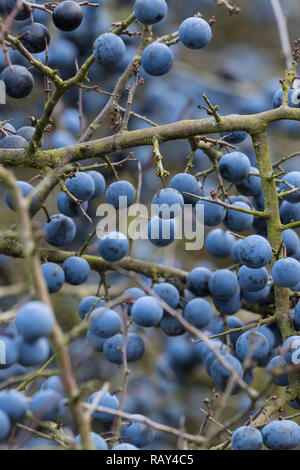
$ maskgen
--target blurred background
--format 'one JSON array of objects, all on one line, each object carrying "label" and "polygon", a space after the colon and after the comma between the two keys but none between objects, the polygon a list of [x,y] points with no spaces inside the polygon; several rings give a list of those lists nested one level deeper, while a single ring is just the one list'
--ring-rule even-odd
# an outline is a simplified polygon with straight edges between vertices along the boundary
[{"label": "blurred background", "polygon": [[[133,110],[160,125],[183,119],[206,117],[206,112],[197,106],[204,103],[201,96],[205,92],[211,102],[220,105],[220,114],[250,114],[270,109],[274,92],[280,87],[279,79],[284,76],[285,65],[276,24],[269,0],[234,0],[235,4],[243,11],[238,15],[229,16],[226,7],[218,7],[215,0],[168,0],[169,10],[167,17],[152,29],[155,37],[174,32],[185,18],[200,12],[207,21],[214,16],[213,39],[204,50],[192,51],[179,44],[172,46],[176,61],[172,70],[162,78],[149,77],[141,68],[140,73],[145,83],[139,86],[134,102]],[[145,340],[147,353],[137,365],[133,364],[126,409],[130,412],[141,413],[159,421],[175,426],[183,423],[181,416],[185,417],[188,430],[196,433],[204,416],[200,409],[204,398],[212,396],[212,383],[200,364],[190,340],[184,336],[166,339],[156,328],[141,332]],[[47,13],[35,9],[34,20],[46,24],[51,34],[49,49],[49,64],[58,70],[63,78],[70,78],[76,72],[75,59],[81,65],[91,53],[94,40],[102,33],[109,30],[113,22],[125,19],[132,10],[134,0],[101,0],[99,8],[84,7],[84,20],[77,30],[67,33],[58,31],[52,24]],[[79,92],[77,88],[69,90],[55,110],[51,127],[44,139],[43,149],[59,148],[76,142],[80,133],[78,111]],[[168,247],[160,250],[147,241],[133,243],[133,257],[179,267],[186,270],[202,265],[214,267],[216,261],[203,250],[196,252],[184,252],[182,241],[174,242]],[[105,380],[111,380],[116,389],[120,386],[120,369],[110,364],[98,353],[94,353],[83,338],[71,345],[71,353],[79,382],[92,380],[100,384]],[[36,83],[33,93],[27,99],[18,100],[7,98],[7,105],[0,105],[0,121],[10,119],[16,129],[31,124],[29,117],[39,118],[44,108],[44,81],[39,72],[32,70]],[[87,283],[76,288],[66,284],[60,292],[52,296],[63,328],[67,330],[80,321],[77,311],[79,302],[85,295],[94,295],[99,281],[99,275],[93,271]],[[299,150],[300,122],[284,121],[271,126],[269,130],[270,143],[274,160]],[[97,85],[106,92],[112,92],[118,78],[133,56],[140,38],[123,36],[127,46],[125,59],[113,69],[94,64],[89,72],[90,86]],[[156,190],[161,189],[161,180],[156,176],[151,147],[140,147],[110,156],[113,162],[126,157],[131,150],[141,162],[143,179],[141,201],[150,203]],[[188,141],[178,141],[161,145],[165,168],[172,175],[184,170],[190,150]],[[24,282],[24,262],[1,256],[0,270],[2,286]],[[83,122],[88,124],[104,106],[109,95],[83,90]],[[298,0],[280,0],[287,19],[291,43],[299,37],[300,8]],[[80,247],[94,227],[83,217],[76,219],[77,236],[69,250]],[[247,408],[249,402],[247,397],[240,393],[230,399],[224,414],[228,416]],[[0,230],[4,231],[13,224],[16,215],[2,202],[0,206]],[[136,160],[126,164],[120,171],[120,176],[137,186],[138,176]],[[131,283],[117,274],[109,274],[112,293],[117,295]],[[198,150],[194,159],[193,175],[210,167],[210,163],[204,153]],[[177,443],[158,433],[152,448],[174,448]],[[250,136],[238,147],[251,158],[252,166],[256,165]],[[19,299],[17,295],[5,295],[0,302],[2,312],[8,309]],[[49,214],[57,213],[56,200],[59,189],[55,189],[46,202]],[[28,169],[16,169],[15,173],[20,180],[29,180],[37,173]],[[30,65],[17,51],[9,50],[12,64]],[[91,201],[87,213],[97,222],[95,215],[98,204],[104,201],[104,197]],[[129,129],[141,129],[149,126],[143,120],[131,118]],[[205,181],[205,189],[207,193],[218,185],[211,174]],[[265,371],[258,370],[255,386],[261,387],[265,380]],[[287,169],[299,169],[299,159],[292,159],[283,166]],[[114,179],[109,169],[102,169],[108,185]],[[230,266],[234,262],[229,258],[218,261],[218,267]],[[38,214],[34,220],[38,227],[46,222],[43,214]],[[0,369],[0,380],[4,380],[14,372]],[[0,55],[0,71],[7,67],[2,49]],[[242,311],[239,317],[247,321],[257,318]],[[95,138],[110,134],[111,130],[107,125]],[[18,21],[13,26],[13,33],[17,32],[25,23]],[[97,241],[90,248],[91,253],[97,253]],[[127,94],[125,92],[120,104],[126,105]],[[35,55],[45,62],[45,52]],[[0,187],[1,202],[5,191]]]}]

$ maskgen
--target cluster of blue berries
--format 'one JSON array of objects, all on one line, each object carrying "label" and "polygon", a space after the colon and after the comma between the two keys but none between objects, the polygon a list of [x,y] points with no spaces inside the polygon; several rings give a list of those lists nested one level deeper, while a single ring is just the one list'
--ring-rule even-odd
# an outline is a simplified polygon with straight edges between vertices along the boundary
[{"label": "cluster of blue berries", "polygon": [[[100,64],[106,66],[114,66],[124,59],[126,52],[125,42],[117,35],[113,33],[103,33],[94,41],[93,50],[95,60]],[[174,62],[174,56],[169,46],[163,43],[153,43],[144,50],[141,61],[145,72],[153,76],[162,76],[169,72]],[[203,18],[193,17],[183,21],[179,28],[179,37],[182,44],[191,49],[199,49],[205,47],[211,39],[212,34],[210,26]],[[26,97],[31,93],[34,87],[34,77],[23,65],[13,65],[7,67],[2,73],[2,79],[5,83],[7,94],[12,97],[17,99]],[[66,0],[55,7],[52,17],[54,25],[61,31],[69,32],[78,28],[81,24],[83,17],[82,8],[74,0]],[[36,54],[42,52],[47,48],[50,41],[50,33],[45,25],[35,22],[21,28],[19,32],[23,46],[31,53]],[[165,0],[145,1],[136,0],[134,9],[137,20],[146,25],[152,25],[163,19],[167,12],[167,5]],[[15,18],[20,21],[30,17],[30,11],[25,3]],[[6,6],[7,13],[11,12],[16,4],[16,0],[6,0]]]},{"label": "cluster of blue berries", "polygon": [[[151,193],[154,215],[147,223],[147,233],[153,249],[169,246],[176,239],[176,218],[191,204],[196,218],[198,207],[204,208],[204,224],[208,231],[205,242],[207,253],[217,259],[232,258],[235,267],[218,269],[203,262],[188,273],[183,283],[165,275],[144,280],[152,292],[138,286],[121,290],[126,299],[122,305],[112,306],[99,295],[83,296],[77,310],[80,320],[86,327],[85,342],[98,362],[112,368],[124,363],[124,351],[129,364],[144,360],[146,350],[153,337],[162,333],[164,351],[157,357],[153,355],[159,392],[166,395],[184,382],[186,373],[199,365],[217,390],[235,395],[242,391],[241,383],[252,386],[257,369],[265,368],[268,380],[278,387],[290,387],[290,372],[300,359],[300,302],[291,307],[290,323],[296,334],[283,339],[278,324],[265,317],[262,324],[244,322],[237,316],[245,306],[274,306],[277,288],[288,288],[297,295],[300,290],[300,244],[297,232],[290,228],[282,232],[282,249],[279,254],[273,250],[268,240],[267,222],[264,216],[256,216],[255,211],[263,212],[265,208],[261,178],[255,161],[243,151],[228,148],[245,142],[249,134],[242,130],[219,134],[229,145],[216,163],[220,178],[229,183],[236,194],[227,197],[225,203],[219,204],[214,191],[206,191],[197,178],[187,171],[174,173],[167,187]],[[78,168],[67,175],[56,200],[58,212],[49,217],[43,228],[44,240],[53,247],[71,249],[80,231],[80,222],[88,214],[96,198],[104,196],[106,202],[118,210],[132,206],[137,200],[137,192],[133,184],[125,179],[107,183],[102,173]],[[0,344],[5,345],[5,364],[0,365],[0,381],[24,374],[44,364],[51,355],[50,337],[55,327],[54,314],[48,306],[37,300],[30,300],[18,306],[14,320],[1,329]],[[53,375],[42,383],[30,398],[16,390],[0,391],[0,442],[5,446],[15,425],[28,417],[37,421],[64,422],[68,404],[61,376]],[[170,44],[177,42],[192,50],[205,48],[212,39],[211,24],[198,15],[181,21],[176,36],[155,41],[144,49],[140,58],[143,76],[159,77],[168,74],[175,61]],[[295,422],[281,416],[258,429],[253,424],[238,427],[232,434],[231,442],[233,450],[260,450],[263,446],[272,450],[293,449],[300,444],[300,426]],[[119,444],[112,446],[112,450],[136,450],[152,446],[157,436],[143,418],[152,410],[151,381],[145,381],[126,397],[124,410],[131,413],[131,419],[121,425]],[[80,251],[76,255],[63,252],[63,262],[43,262],[41,269],[50,295],[59,292],[66,283],[77,286],[88,283],[92,264]],[[93,60],[106,70],[121,70],[130,48],[125,38],[110,31],[93,36]],[[300,222],[300,172],[296,169],[285,174],[278,184],[281,223]],[[96,409],[101,406],[116,410],[120,408],[120,392],[99,391],[87,396],[87,408],[91,410],[94,428],[111,432],[116,415]],[[16,99],[25,98],[33,92],[35,85],[34,74],[22,64],[5,66],[1,76],[8,96]],[[129,254],[130,244],[124,233],[115,230],[102,234],[95,253],[109,266],[124,259]],[[70,33],[76,31],[84,21],[82,7],[75,1],[67,0],[53,6],[52,22],[59,31]],[[51,40],[49,29],[42,23],[32,21],[18,29],[19,41],[30,54],[39,54],[47,50]],[[15,126],[6,121],[0,131],[0,149],[26,149],[37,130],[35,126]],[[166,0],[135,0],[134,5],[135,18],[145,27],[157,24],[167,16],[168,8]],[[53,133],[52,147],[56,148],[73,144],[73,135],[79,134],[78,113],[76,109],[66,109],[61,115],[66,129]],[[30,212],[34,212],[40,203],[34,185],[20,179],[17,183],[23,197],[30,199]],[[71,59],[75,64],[74,44],[64,37],[65,45],[53,61],[63,67]],[[91,432],[91,438],[96,450],[108,450],[110,443],[97,432]],[[299,88],[290,88],[287,99],[291,108],[300,108]],[[16,22],[26,20],[32,13],[25,2],[15,17]],[[273,96],[273,107],[278,108],[284,103],[281,87]],[[4,196],[6,204],[12,211],[16,210],[13,194],[8,189]],[[17,0],[5,0],[5,9],[8,14],[13,11]],[[191,332],[199,329],[206,341],[198,341]],[[74,436],[74,447],[81,448],[81,435]],[[298,410],[299,402],[291,399],[289,406]],[[128,318],[125,333],[122,321],[125,316],[125,308]],[[183,325],[187,323],[191,329],[188,333]]]},{"label": "cluster of blue berries", "polygon": [[284,450],[293,449],[298,446],[300,439],[300,428],[298,424],[293,421],[285,420],[275,420],[264,426],[261,432],[253,426],[243,426],[236,429],[232,436],[232,446],[233,450],[261,450],[263,443],[269,450]]},{"label": "cluster of blue berries", "polygon": [[[1,77],[6,86],[6,91],[9,96],[18,99],[28,96],[32,91],[34,87],[34,79],[32,74],[23,65],[9,65],[2,73]],[[61,31],[72,31],[79,27],[82,21],[83,16],[82,9],[78,3],[72,0],[65,0],[55,7],[52,17],[54,25]],[[20,39],[23,46],[31,53],[36,54],[46,50],[50,41],[50,34],[46,26],[38,22],[34,22],[23,27],[19,31]],[[17,21],[23,21],[30,17],[30,8],[24,3],[14,18]],[[8,14],[10,14],[16,6],[16,0],[6,0],[5,7]]]}]

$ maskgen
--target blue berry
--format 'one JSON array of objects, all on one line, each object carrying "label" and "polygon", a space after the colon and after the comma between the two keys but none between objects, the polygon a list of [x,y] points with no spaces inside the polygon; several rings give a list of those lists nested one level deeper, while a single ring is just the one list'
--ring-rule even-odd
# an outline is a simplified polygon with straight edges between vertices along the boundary
[{"label": "blue berry", "polygon": [[[204,342],[200,342],[195,344],[194,345],[194,349],[196,349],[196,355],[198,359],[202,362],[204,362],[207,355],[209,355],[212,351],[210,347]],[[218,339],[212,339],[214,340],[209,340],[210,345],[214,347],[214,349],[220,349],[220,348],[223,343]]]},{"label": "blue berry", "polygon": [[134,322],[139,325],[144,327],[148,327],[157,326],[161,320],[163,316],[163,309],[159,303],[158,300],[153,297],[145,296],[140,298],[136,301],[132,307],[131,311],[131,315]]},{"label": "blue berry", "polygon": [[210,26],[204,19],[196,17],[186,18],[180,25],[179,30],[179,37],[181,42],[187,47],[191,49],[199,49],[204,47],[210,42],[212,34]]},{"label": "blue berry", "polygon": [[52,148],[61,148],[65,146],[70,146],[74,144],[75,144],[76,140],[74,138],[68,131],[64,130],[56,130],[52,137]]},{"label": "blue berry", "polygon": [[[108,392],[101,396],[101,392],[95,392],[88,398],[88,403],[92,405],[97,404],[97,405],[117,410],[119,406],[119,401],[117,396],[113,395]],[[102,412],[95,410],[92,414],[93,418],[102,422],[102,423],[109,424],[114,420],[114,416],[107,413]]]},{"label": "blue berry", "polygon": [[31,301],[24,304],[18,311],[16,317],[16,325],[20,334],[23,336],[24,340],[32,342],[41,337],[46,337],[50,335],[53,329],[54,325],[54,317],[53,313],[49,307],[43,303],[39,301]]},{"label": "blue berry", "polygon": [[108,338],[116,335],[120,329],[121,325],[121,321],[119,315],[113,310],[102,307],[100,308],[97,308],[91,313],[90,318],[90,328],[93,333],[100,337],[104,338]]},{"label": "blue berry", "polygon": [[[204,223],[206,226],[210,226],[210,227],[218,225],[223,221],[226,215],[226,210],[221,206],[212,202],[204,201],[199,200],[197,204],[200,204],[204,206]],[[212,199],[211,197],[208,198]]]},{"label": "blue berry", "polygon": [[296,327],[297,327],[297,331],[300,327],[300,302],[298,301],[295,311],[293,319],[294,322]]},{"label": "blue berry", "polygon": [[99,253],[102,258],[107,261],[112,262],[118,261],[125,257],[128,252],[129,246],[128,240],[124,234],[119,232],[111,232],[99,241]]},{"label": "blue berry", "polygon": [[120,444],[115,445],[117,446],[112,447],[112,450],[123,451],[127,451],[138,450],[137,447],[131,444],[127,443],[122,443]]},{"label": "blue berry", "polygon": [[263,362],[267,357],[269,353],[269,343],[266,337],[260,333],[253,331],[249,331],[242,334],[238,339],[236,345],[236,351],[238,356],[241,360],[250,359],[250,358],[258,362],[258,364]]},{"label": "blue berry", "polygon": [[155,214],[162,218],[170,219],[175,217],[181,213],[184,206],[184,200],[180,192],[175,189],[171,188],[166,188],[157,192],[154,196],[152,202],[152,206]]},{"label": "blue berry", "polygon": [[109,185],[105,193],[106,201],[110,204],[117,209],[131,206],[135,202],[136,196],[136,192],[132,184],[127,181],[118,181]]},{"label": "blue berry", "polygon": [[199,267],[201,268],[196,268],[194,269],[188,274],[187,279],[187,286],[190,291],[197,296],[201,297],[209,294],[208,282],[212,274],[210,270],[206,268],[203,268]]},{"label": "blue berry", "polygon": [[62,287],[65,281],[65,275],[63,270],[58,264],[50,262],[46,262],[48,263],[45,263],[41,266],[41,270],[48,288],[49,293],[54,293],[59,291]]},{"label": "blue berry", "polygon": [[252,235],[242,240],[240,247],[240,255],[242,263],[246,265],[247,267],[255,269],[263,267],[270,263],[272,256],[272,249],[268,241],[264,238],[258,235]]},{"label": "blue berry", "polygon": [[[17,181],[17,184],[20,190],[23,197],[32,197],[33,194],[35,190],[33,186],[30,184],[26,182],[22,181]],[[5,190],[5,201],[8,206],[10,209],[15,211],[16,209],[9,190]],[[33,210],[37,202],[37,197],[33,197],[30,207],[30,210]]]},{"label": "blue berry", "polygon": [[24,394],[18,391],[14,390],[6,390],[0,392],[0,411],[5,412],[13,423],[19,422],[25,417],[28,407],[27,399]]},{"label": "blue berry", "polygon": [[52,44],[49,49],[49,64],[51,67],[59,69],[62,74],[63,78],[69,78],[73,73],[75,68],[74,65],[75,59],[78,54],[78,49],[74,43],[70,40],[61,38],[56,44],[55,46]]},{"label": "blue berry", "polygon": [[[285,182],[281,182],[279,186],[280,190],[283,191],[289,191],[292,189],[291,186],[295,188],[299,188],[300,186],[300,172],[298,171],[293,171],[288,173],[288,174],[284,176],[284,180]],[[300,201],[300,190],[295,192],[294,192],[285,196],[284,195],[284,199],[292,203],[295,203]],[[286,182],[289,183],[289,186],[285,183]]]},{"label": "blue berry", "polygon": [[12,338],[13,339],[17,338],[18,334],[17,328],[16,327],[15,322],[10,322],[12,323],[8,323],[6,327],[4,328],[5,332],[5,334],[8,338]]},{"label": "blue berry", "polygon": [[1,16],[6,13],[5,2],[5,0],[1,0],[0,5],[0,12]]},{"label": "blue berry", "polygon": [[227,142],[231,144],[238,144],[244,141],[247,137],[247,133],[244,131],[233,131],[229,132],[226,132],[220,133],[221,138],[222,138]]},{"label": "blue berry", "polygon": [[161,76],[166,74],[170,71],[172,67],[174,62],[174,58],[173,54],[171,50],[167,45],[160,43],[154,43],[148,46],[147,46],[142,55],[141,63],[144,69],[149,75],[156,76]]},{"label": "blue berry", "polygon": [[133,287],[131,288],[129,288],[124,291],[124,295],[129,295],[131,300],[129,300],[128,305],[128,312],[129,316],[131,314],[131,310],[134,303],[134,301],[135,301],[144,296],[145,296],[145,292],[142,289]]},{"label": "blue berry", "polygon": [[260,450],[263,444],[263,440],[261,432],[253,426],[242,426],[237,428],[232,435],[231,441],[233,450]]},{"label": "blue berry", "polygon": [[180,300],[180,296],[179,292],[177,288],[171,284],[166,282],[162,282],[164,283],[157,284],[153,287],[154,292],[172,308],[175,309],[178,305]]},{"label": "blue berry", "polygon": [[21,37],[21,41],[23,45],[29,52],[34,54],[39,53],[45,50],[50,41],[50,35],[48,30],[43,24],[37,23],[32,23],[25,26],[19,30],[19,34]]},{"label": "blue berry", "polygon": [[[224,225],[230,230],[238,233],[250,228],[253,222],[254,218],[253,214],[248,214],[243,212],[239,212],[235,210],[230,209],[226,211],[226,216],[224,220]],[[232,205],[238,208],[238,207],[249,210],[249,206],[242,202],[236,202]]]},{"label": "blue berry", "polygon": [[184,193],[189,193],[199,195],[199,188],[198,183],[195,177],[188,173],[178,173],[171,179],[170,183],[170,187],[179,191],[182,195],[185,202],[191,204],[198,201],[196,199]]},{"label": "blue berry", "polygon": [[294,230],[290,229],[287,229],[282,232],[282,239],[285,245],[286,251],[286,255],[288,256],[292,256],[296,253],[299,248],[299,238],[297,234]]},{"label": "blue berry", "polygon": [[300,408],[298,402],[295,400],[293,400],[288,403],[290,407],[292,407],[294,409],[299,410]]},{"label": "blue berry", "polygon": [[300,203],[291,203],[287,201],[284,201],[281,206],[280,209],[280,215],[281,221],[283,224],[287,224],[291,222],[291,221],[295,221],[295,222],[300,220]]},{"label": "blue berry", "polygon": [[23,126],[17,130],[17,135],[22,137],[28,142],[31,140],[35,132],[35,128],[31,126]]},{"label": "blue berry", "polygon": [[[215,382],[220,391],[224,392],[232,376],[231,371],[226,368],[217,358],[213,363],[211,367],[211,377]],[[229,366],[234,369],[237,374],[242,378],[243,372],[242,366],[240,361],[231,355],[227,355],[223,358]]]},{"label": "blue berry", "polygon": [[4,69],[1,75],[1,79],[4,81],[7,95],[13,98],[19,99],[24,98],[29,95],[32,91],[34,86],[34,79],[31,73],[24,66],[18,65],[13,65]]},{"label": "blue berry", "polygon": [[243,180],[248,177],[251,167],[249,159],[246,155],[240,152],[237,151],[229,153],[223,155],[220,160],[218,166],[221,176],[228,181],[234,183],[239,182]]},{"label": "blue berry", "polygon": [[221,299],[214,297],[213,298],[213,302],[215,307],[221,314],[226,315],[233,315],[239,311],[242,307],[241,297],[239,292],[236,292],[233,296],[228,298],[229,299]]},{"label": "blue berry", "polygon": [[252,304],[262,304],[269,298],[271,286],[267,284],[264,288],[258,291],[250,291],[242,290],[242,297],[248,302]]},{"label": "blue berry", "polygon": [[226,232],[220,228],[216,228],[218,229],[211,230],[206,237],[205,244],[208,253],[217,258],[225,258],[230,255],[231,249],[235,241],[235,237],[228,232]]},{"label": "blue berry", "polygon": [[76,233],[76,228],[75,224],[72,219],[64,215],[60,214],[52,215],[49,222],[44,225],[44,229],[46,237],[46,240],[50,245],[58,247],[63,247],[67,245],[72,242],[75,237]]},{"label": "blue berry", "polygon": [[49,356],[50,352],[50,347],[49,342],[46,338],[42,337],[34,342],[27,342],[21,339],[18,343],[19,357],[19,363],[24,366],[34,366],[39,364],[47,360]]},{"label": "blue berry", "polygon": [[272,268],[272,274],[273,280],[275,284],[281,287],[293,287],[296,283],[300,282],[300,265],[298,261],[293,258],[282,258],[275,262]]},{"label": "blue berry", "polygon": [[[72,108],[68,108],[63,111],[63,112],[60,117],[63,126],[67,128],[67,130],[73,134],[78,135],[80,132],[80,122],[78,109]],[[86,126],[86,120],[84,114],[82,117],[82,126]]]},{"label": "blue berry", "polygon": [[236,187],[237,189],[242,195],[247,196],[253,196],[257,195],[262,192],[261,180],[259,176],[259,172],[257,168],[251,166],[250,171],[251,174],[240,182],[236,183]]},{"label": "blue berry", "polygon": [[174,241],[175,235],[175,227],[173,219],[162,219],[158,216],[154,216],[148,223],[148,237],[151,242],[156,246],[163,247],[168,245]]},{"label": "blue berry", "polygon": [[[248,197],[241,195],[230,195],[230,201],[229,198],[224,201],[228,204],[230,204],[236,202],[242,202],[248,205],[250,209],[252,206],[252,205]],[[252,200],[253,202],[253,198],[254,198],[253,196]]]},{"label": "blue berry", "polygon": [[[94,311],[95,308],[99,308],[104,306],[105,302],[104,300],[100,300],[100,298],[95,296],[90,296],[83,298],[79,305],[79,310],[78,308],[79,315],[82,320],[84,319],[88,312]],[[95,306],[92,310],[93,305],[95,305]]]},{"label": "blue berry", "polygon": [[10,432],[11,428],[11,424],[9,419],[6,413],[1,410],[0,411],[0,441],[4,441],[8,436]]},{"label": "blue berry", "polygon": [[66,32],[72,31],[79,27],[82,21],[83,15],[82,10],[80,6],[77,2],[70,0],[65,0],[55,7],[52,17],[55,26],[62,31],[68,31]]},{"label": "blue berry", "polygon": [[160,323],[160,326],[163,332],[168,336],[177,336],[181,335],[185,333],[185,329],[184,328],[178,320],[174,317],[167,313],[164,313],[163,317]]},{"label": "blue berry", "polygon": [[[210,351],[207,355],[204,360],[204,366],[206,371],[209,376],[211,376],[211,370],[212,366],[216,359],[216,353],[212,351]],[[219,355],[225,356],[227,351],[227,346],[221,342],[215,345],[215,349],[221,354]]]},{"label": "blue berry", "polygon": [[45,380],[42,385],[40,389],[41,390],[51,390],[55,392],[63,397],[64,395],[64,388],[63,383],[60,377],[56,375],[54,375]]},{"label": "blue berry", "polygon": [[64,408],[61,396],[52,390],[43,390],[35,393],[32,398],[30,405],[30,410],[36,419],[44,421],[57,421],[62,415],[64,411]]},{"label": "blue berry", "polygon": [[235,295],[238,289],[238,283],[237,278],[235,274],[229,270],[225,269],[221,269],[213,273],[209,281],[209,289],[212,296],[216,298],[226,300]]},{"label": "blue berry", "polygon": [[[16,131],[17,132],[15,128],[11,123],[7,122],[4,126],[5,133],[8,135],[15,135]],[[4,138],[5,136],[4,134],[0,133],[0,140]],[[23,137],[22,134],[21,136]],[[27,140],[26,138],[25,140]]]},{"label": "blue berry", "polygon": [[285,420],[276,420],[264,426],[262,430],[263,442],[265,446],[269,449],[274,450],[286,450],[294,448],[299,443],[300,438],[297,439],[297,443],[295,440],[296,433],[291,427],[289,422]]},{"label": "blue berry", "polygon": [[28,369],[18,363],[16,363],[6,368],[2,368],[0,371],[0,380],[2,384],[7,378],[14,377],[21,376],[27,373],[28,371]]},{"label": "blue berry", "polygon": [[45,438],[40,437],[36,437],[36,434],[32,434],[32,437],[28,439],[24,445],[24,450],[56,450],[59,446],[59,444],[55,442]]},{"label": "blue berry", "polygon": [[98,197],[103,194],[105,190],[106,184],[105,180],[102,174],[97,171],[88,171],[88,175],[93,179],[95,187],[95,190],[93,195],[91,199]]},{"label": "blue berry", "polygon": [[[60,212],[65,215],[72,218],[81,216],[82,215],[82,211],[79,205],[75,202],[70,199],[68,195],[64,192],[60,192],[57,198],[57,207]],[[86,211],[88,207],[88,201],[83,201],[80,205],[84,211]]]},{"label": "blue berry", "polygon": [[300,441],[300,427],[296,422],[291,420],[287,420],[287,424],[291,431],[293,435],[292,446],[294,447],[292,448],[297,447]]},{"label": "blue berry", "polygon": [[290,287],[290,289],[292,292],[296,292],[300,291],[300,282],[299,282],[294,285]]},{"label": "blue berry", "polygon": [[238,279],[241,289],[252,292],[258,291],[264,288],[267,284],[269,276],[267,270],[264,268],[253,269],[246,266],[242,266],[238,272]]},{"label": "blue berry", "polygon": [[264,211],[265,206],[264,205],[264,200],[263,195],[264,194],[260,193],[252,197],[252,202],[254,209],[260,211]]},{"label": "blue berry", "polygon": [[270,351],[275,347],[275,342],[276,342],[274,333],[273,332],[269,327],[263,325],[258,328],[257,329],[258,332],[262,334],[268,339]]},{"label": "blue berry", "polygon": [[95,58],[96,62],[100,64],[105,66],[109,66],[114,65],[118,63],[124,58],[126,50],[125,45],[122,39],[118,36],[112,33],[104,33],[98,37],[95,41],[93,45],[93,51]]},{"label": "blue berry", "polygon": [[95,192],[95,184],[93,179],[88,173],[82,172],[75,172],[75,176],[71,177],[66,180],[66,184],[69,192],[76,198],[81,201],[85,201],[91,199]]},{"label": "blue berry", "polygon": [[134,417],[145,418],[141,415],[137,414],[136,415],[132,415],[129,426],[128,423],[124,425],[121,430],[120,436],[124,442],[132,443],[134,445],[139,448],[145,447],[151,443],[154,438],[154,433],[153,429],[146,424],[138,421],[134,421]]},{"label": "blue berry", "polygon": [[136,0],[134,6],[134,12],[137,20],[146,25],[151,25],[156,23],[162,20],[165,15],[166,15],[168,8],[167,4],[165,0]]},{"label": "blue berry", "polygon": [[172,338],[168,338],[167,343],[167,348],[166,352],[168,357],[169,368],[170,366],[175,372],[179,373],[187,370],[193,367],[195,358],[194,355],[194,348],[191,342],[185,335]]},{"label": "blue berry", "polygon": [[287,370],[287,365],[284,360],[281,356],[276,356],[272,358],[268,364],[267,369],[268,376],[271,377],[273,383],[278,386],[288,386],[289,382]]},{"label": "blue berry", "polygon": [[[232,316],[228,316],[226,319],[226,323],[227,328],[224,328],[224,324],[225,322],[223,321],[220,322],[216,331],[216,334],[218,334],[230,329],[240,328],[244,326],[243,322],[238,318]],[[239,337],[242,333],[243,332],[232,332],[234,333],[230,333],[229,338],[230,336],[230,342],[234,345],[235,345]]]},{"label": "blue berry", "polygon": [[7,149],[15,149],[19,148],[23,149],[27,147],[28,146],[28,142],[22,137],[18,135],[7,135],[7,136],[1,139],[0,142],[0,148]]},{"label": "blue berry", "polygon": [[183,313],[184,318],[190,323],[200,329],[205,327],[209,324],[213,317],[213,313],[212,308],[209,302],[204,299],[196,298],[187,303]]},{"label": "blue berry", "polygon": [[[105,356],[108,361],[117,364],[122,364],[122,355],[121,350],[123,346],[123,335],[118,334],[106,340],[103,347],[103,352]],[[144,340],[138,335],[130,332],[127,336],[126,350],[127,362],[134,362],[138,360],[143,356],[145,349]]]},{"label": "blue berry", "polygon": [[252,226],[253,231],[257,234],[266,238],[268,237],[268,230],[267,226],[266,219],[261,217],[255,217]]},{"label": "blue berry", "polygon": [[[90,433],[90,434],[95,450],[108,450],[108,447],[106,442],[104,438],[97,434],[93,432]],[[74,442],[76,446],[80,446],[82,441],[80,435],[77,435],[75,438]]]},{"label": "blue berry", "polygon": [[[14,18],[15,20],[20,21],[24,20],[30,17],[30,13],[31,11],[28,5],[22,3],[15,17]],[[6,13],[10,14],[16,6],[17,2],[17,0],[6,0],[5,3]],[[33,0],[32,4],[36,4],[35,0]]]},{"label": "blue berry", "polygon": [[65,276],[66,282],[72,285],[79,285],[84,283],[87,279],[90,273],[90,268],[89,264],[85,259],[78,256],[73,256],[68,258],[64,261],[62,266]]},{"label": "blue berry", "polygon": [[92,349],[97,352],[102,352],[103,350],[104,343],[106,340],[106,338],[102,338],[96,335],[93,331],[89,329],[86,337],[87,342]]},{"label": "blue berry", "polygon": [[235,263],[239,264],[241,263],[240,252],[240,245],[242,240],[238,240],[232,245],[230,255]]},{"label": "blue berry", "polygon": [[293,258],[299,261],[300,261],[300,247],[299,247],[296,252],[292,255]]}]

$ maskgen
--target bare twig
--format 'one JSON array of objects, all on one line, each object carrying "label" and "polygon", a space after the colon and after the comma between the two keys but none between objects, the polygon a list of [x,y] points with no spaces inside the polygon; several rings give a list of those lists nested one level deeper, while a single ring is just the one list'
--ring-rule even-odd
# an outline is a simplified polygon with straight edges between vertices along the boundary
[{"label": "bare twig", "polygon": [[290,42],[289,37],[286,18],[284,14],[279,0],[270,0],[271,6],[273,10],[277,25],[279,35],[281,44],[282,51],[285,58],[286,64],[287,69],[291,69],[293,61],[292,54],[292,50]]}]

